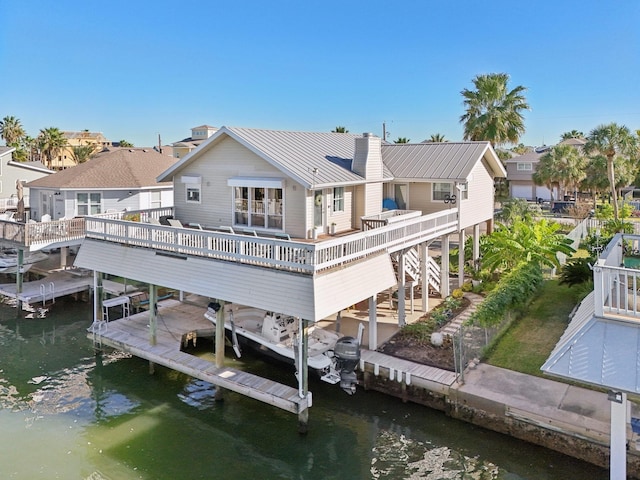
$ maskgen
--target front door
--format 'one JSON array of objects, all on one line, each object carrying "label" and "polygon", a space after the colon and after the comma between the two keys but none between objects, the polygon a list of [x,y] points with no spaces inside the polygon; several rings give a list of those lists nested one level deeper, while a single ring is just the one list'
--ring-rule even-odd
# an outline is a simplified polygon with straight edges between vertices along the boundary
[{"label": "front door", "polygon": [[323,194],[322,190],[314,190],[314,227],[318,227],[323,228]]}]

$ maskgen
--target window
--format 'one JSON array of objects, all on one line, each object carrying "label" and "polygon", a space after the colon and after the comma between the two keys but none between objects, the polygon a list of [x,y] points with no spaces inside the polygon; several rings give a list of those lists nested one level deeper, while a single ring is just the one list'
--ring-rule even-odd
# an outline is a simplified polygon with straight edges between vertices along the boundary
[{"label": "window", "polygon": [[186,184],[186,203],[200,203],[200,185],[192,184]]},{"label": "window", "polygon": [[161,191],[151,191],[150,204],[151,208],[160,208],[162,205],[162,195]]},{"label": "window", "polygon": [[234,194],[234,225],[283,230],[283,188],[277,188],[253,187],[243,186],[235,186],[233,190]]},{"label": "window", "polygon": [[450,183],[434,183],[432,193],[432,201],[442,201],[452,194],[452,188],[454,186]]},{"label": "window", "polygon": [[76,198],[77,206],[77,215],[93,215],[101,213],[101,193],[78,193]]},{"label": "window", "polygon": [[335,187],[333,190],[333,212],[344,212],[344,187]]},{"label": "window", "polygon": [[532,163],[530,162],[518,162],[517,165],[517,171],[532,171]]}]

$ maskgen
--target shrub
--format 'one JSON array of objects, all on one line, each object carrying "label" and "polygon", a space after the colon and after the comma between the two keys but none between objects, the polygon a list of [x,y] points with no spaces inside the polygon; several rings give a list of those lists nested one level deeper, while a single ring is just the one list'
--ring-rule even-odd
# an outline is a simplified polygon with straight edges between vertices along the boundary
[{"label": "shrub", "polygon": [[469,323],[479,325],[486,328],[498,325],[509,311],[523,305],[531,298],[543,281],[542,271],[540,265],[534,262],[521,262],[498,282],[495,289],[491,291],[470,318]]},{"label": "shrub", "polygon": [[590,264],[594,260],[591,258],[576,258],[568,261],[562,268],[560,272],[560,279],[559,284],[566,284],[570,286],[581,284],[589,281],[593,279],[593,275]]},{"label": "shrub", "polygon": [[[464,296],[464,292],[462,288],[456,288],[452,293],[452,297],[455,299],[460,299]],[[464,284],[463,285],[464,287]]]}]

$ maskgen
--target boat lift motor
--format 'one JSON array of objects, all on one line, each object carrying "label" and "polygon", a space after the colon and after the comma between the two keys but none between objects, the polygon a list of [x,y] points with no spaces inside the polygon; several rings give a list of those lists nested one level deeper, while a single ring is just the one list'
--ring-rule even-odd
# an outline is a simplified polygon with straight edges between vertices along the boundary
[{"label": "boat lift motor", "polygon": [[357,376],[355,370],[360,360],[360,343],[353,337],[346,336],[337,340],[334,349],[334,356],[336,360],[336,368],[340,373],[340,387],[346,392],[351,395],[355,393],[357,382]]}]

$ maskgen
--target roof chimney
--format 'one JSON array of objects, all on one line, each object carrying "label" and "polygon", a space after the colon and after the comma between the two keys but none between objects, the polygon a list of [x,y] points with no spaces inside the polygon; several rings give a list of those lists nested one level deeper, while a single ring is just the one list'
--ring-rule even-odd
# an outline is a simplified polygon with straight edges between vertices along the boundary
[{"label": "roof chimney", "polygon": [[364,132],[362,137],[355,138],[355,152],[352,167],[352,171],[360,175],[368,180],[378,180],[382,179],[383,175],[381,152],[381,139],[373,134]]}]

